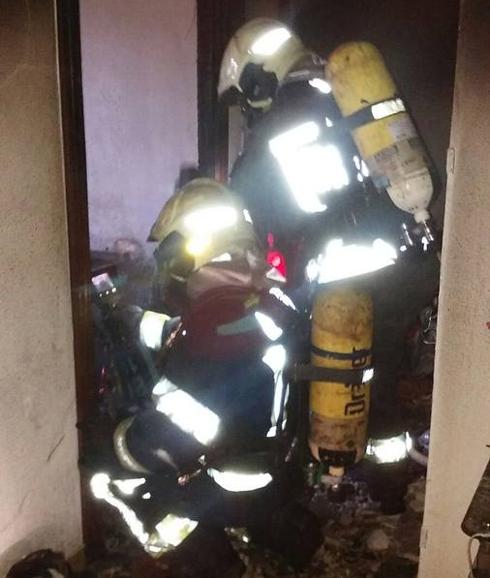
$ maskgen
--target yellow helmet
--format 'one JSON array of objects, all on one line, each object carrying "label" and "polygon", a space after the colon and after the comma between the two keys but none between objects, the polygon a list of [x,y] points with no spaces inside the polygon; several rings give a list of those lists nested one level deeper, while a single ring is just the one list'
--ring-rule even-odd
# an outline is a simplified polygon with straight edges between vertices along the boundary
[{"label": "yellow helmet", "polygon": [[257,250],[258,243],[249,214],[244,208],[238,196],[223,185],[212,179],[206,178],[199,178],[191,181],[167,201],[152,227],[148,240],[161,244],[172,236],[178,236],[181,241],[180,248],[192,262],[189,273],[214,260],[224,260],[238,253],[242,254],[247,250]]},{"label": "yellow helmet", "polygon": [[287,75],[302,59],[313,56],[303,45],[299,38],[295,35],[281,22],[267,18],[257,18],[243,25],[233,36],[229,42],[222,58],[218,91],[220,97],[233,87],[244,95],[249,105],[254,108],[267,108],[271,103],[279,86]]}]

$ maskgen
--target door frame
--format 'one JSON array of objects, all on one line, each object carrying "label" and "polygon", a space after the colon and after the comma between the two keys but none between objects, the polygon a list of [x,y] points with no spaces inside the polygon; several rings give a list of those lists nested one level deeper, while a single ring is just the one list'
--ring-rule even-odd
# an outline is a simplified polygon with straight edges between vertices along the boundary
[{"label": "door frame", "polygon": [[[79,0],[55,0],[59,77],[65,194],[66,203],[72,314],[76,394],[78,441],[79,456],[83,456],[85,446],[84,425],[88,422],[96,407],[94,349],[91,304],[91,272],[86,157],[83,102]],[[102,544],[95,502],[90,490],[88,477],[81,467],[80,476],[82,531],[85,549]]]}]

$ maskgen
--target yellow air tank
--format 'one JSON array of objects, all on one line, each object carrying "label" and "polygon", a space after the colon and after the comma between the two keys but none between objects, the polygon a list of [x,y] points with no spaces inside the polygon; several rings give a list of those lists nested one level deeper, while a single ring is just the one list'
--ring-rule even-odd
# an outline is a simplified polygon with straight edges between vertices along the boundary
[{"label": "yellow air tank", "polygon": [[[346,466],[352,465],[362,459],[366,448],[370,390],[370,384],[368,378],[364,383],[354,384],[331,382],[312,382],[310,386],[310,422],[309,445],[314,457],[328,466],[332,475],[341,476]],[[371,364],[373,327],[373,306],[370,296],[364,292],[349,288],[321,289],[315,300],[312,319],[312,346],[311,361],[314,366],[345,370],[368,368]]]},{"label": "yellow air tank", "polygon": [[429,167],[428,155],[402,100],[393,79],[387,69],[381,54],[375,46],[366,42],[350,42],[341,45],[331,54],[326,64],[326,76],[331,86],[334,97],[344,117],[350,117],[353,122],[353,137],[362,158],[366,163],[375,186],[380,190],[387,191],[393,203],[402,210],[412,214],[416,222],[422,224],[429,236],[428,222],[430,218],[428,209],[433,193],[433,185]]}]

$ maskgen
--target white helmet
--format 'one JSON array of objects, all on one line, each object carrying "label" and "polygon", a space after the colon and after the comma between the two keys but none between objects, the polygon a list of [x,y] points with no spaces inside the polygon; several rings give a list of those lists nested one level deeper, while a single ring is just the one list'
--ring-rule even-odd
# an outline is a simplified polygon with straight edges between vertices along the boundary
[{"label": "white helmet", "polygon": [[272,102],[278,88],[290,71],[302,60],[313,55],[307,50],[299,39],[285,25],[278,21],[266,18],[257,18],[246,23],[233,35],[225,51],[222,59],[218,89],[218,93],[220,97],[233,87],[244,95],[247,102],[252,108],[267,108]]},{"label": "white helmet", "polygon": [[258,248],[258,242],[248,213],[244,208],[238,196],[223,185],[212,179],[206,178],[199,178],[191,181],[169,199],[162,209],[150,232],[149,241],[155,241],[161,244],[172,235],[177,234],[182,241],[181,248],[187,256],[192,259],[192,272],[225,254],[231,255]]}]

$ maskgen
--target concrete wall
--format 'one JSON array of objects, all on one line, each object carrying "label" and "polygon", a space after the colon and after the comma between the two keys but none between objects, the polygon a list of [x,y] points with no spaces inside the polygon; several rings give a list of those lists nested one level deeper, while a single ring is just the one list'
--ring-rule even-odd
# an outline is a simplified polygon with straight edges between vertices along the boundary
[{"label": "concrete wall", "polygon": [[172,194],[181,164],[197,164],[197,29],[195,0],[82,0],[81,8],[82,57],[88,177],[89,209],[92,248],[102,249],[111,245],[116,238],[127,237],[145,242],[151,226],[164,202]]},{"label": "concrete wall", "polygon": [[442,282],[431,446],[420,578],[462,578],[468,575],[466,556],[467,538],[459,528],[490,455],[490,405],[490,162],[490,52],[487,45],[490,35],[490,12],[488,0],[463,0],[456,77],[451,146],[454,152],[454,169],[450,172],[447,195],[442,273]]},{"label": "concrete wall", "polygon": [[77,459],[74,370],[66,223],[61,150],[53,0],[0,0],[0,308],[1,320],[0,345],[0,576],[4,576],[9,565],[34,549],[50,547],[73,554],[81,545],[79,482]]}]

